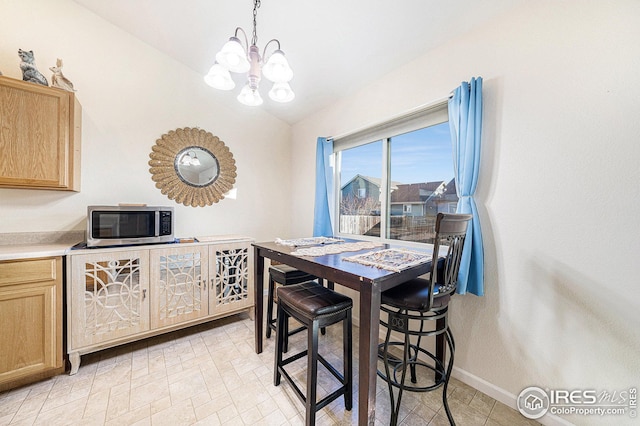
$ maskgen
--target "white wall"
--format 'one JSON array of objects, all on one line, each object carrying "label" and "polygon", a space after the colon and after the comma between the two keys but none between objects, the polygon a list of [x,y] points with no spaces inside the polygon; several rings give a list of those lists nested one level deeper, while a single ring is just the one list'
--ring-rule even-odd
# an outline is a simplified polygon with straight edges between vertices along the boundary
[{"label": "white wall", "polygon": [[[308,235],[312,226],[314,178],[307,167],[314,160],[316,137],[342,134],[388,118],[421,105],[445,98],[459,83],[477,75],[484,78],[484,115],[482,166],[476,197],[484,233],[486,296],[455,296],[450,321],[456,338],[458,375],[475,382],[508,403],[526,386],[621,391],[640,384],[640,277],[637,266],[640,249],[640,78],[640,3],[636,1],[566,1],[533,1],[471,33],[430,52],[381,79],[360,92],[293,126],[293,235]],[[602,424],[602,418],[567,417],[577,424]],[[609,424],[632,423],[629,418],[608,417]]]},{"label": "white wall", "polygon": [[[290,127],[259,109],[251,109],[236,103],[229,105],[220,101],[220,93],[204,84],[202,76],[171,59],[69,0],[0,0],[0,70],[5,76],[22,79],[17,49],[33,50],[39,70],[51,81],[49,68],[61,57],[64,63],[63,73],[74,83],[83,111],[81,193],[34,190],[0,189],[0,233],[84,230],[87,205],[129,202],[176,206],[176,237],[234,233],[249,235],[259,240],[289,235],[288,219],[279,210],[267,206],[290,204],[289,180]],[[233,152],[237,168],[237,200],[225,199],[214,205],[202,208],[186,207],[168,199],[155,186],[148,169],[149,154],[156,140],[169,131],[181,127],[200,127],[220,137]],[[264,160],[271,156],[278,159],[277,164]]]}]

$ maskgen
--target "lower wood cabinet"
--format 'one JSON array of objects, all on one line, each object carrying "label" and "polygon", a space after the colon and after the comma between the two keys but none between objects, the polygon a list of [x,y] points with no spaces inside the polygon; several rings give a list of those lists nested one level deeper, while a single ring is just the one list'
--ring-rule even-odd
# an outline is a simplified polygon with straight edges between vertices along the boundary
[{"label": "lower wood cabinet", "polygon": [[251,238],[239,238],[229,241],[210,243],[167,244],[141,247],[134,250],[121,248],[107,248],[80,250],[67,256],[68,266],[68,349],[72,375],[78,371],[81,355],[98,350],[248,310],[252,316],[254,305]]},{"label": "lower wood cabinet", "polygon": [[62,257],[48,257],[46,258],[0,261],[0,391],[59,374],[64,371],[62,344]]}]

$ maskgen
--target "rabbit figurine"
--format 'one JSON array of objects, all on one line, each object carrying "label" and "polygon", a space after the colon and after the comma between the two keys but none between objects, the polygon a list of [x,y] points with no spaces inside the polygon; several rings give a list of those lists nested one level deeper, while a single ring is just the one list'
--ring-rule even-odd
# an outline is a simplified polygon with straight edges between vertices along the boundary
[{"label": "rabbit figurine", "polygon": [[33,51],[24,51],[21,49],[19,49],[18,53],[21,60],[20,67],[23,73],[23,80],[29,82],[40,84],[48,87],[48,83],[45,77],[38,70],[35,65],[34,60],[34,56]]},{"label": "rabbit figurine", "polygon": [[73,83],[69,80],[63,75],[61,70],[63,65],[61,59],[57,59],[55,67],[48,68],[54,73],[51,78],[52,82],[51,86],[63,89],[69,91],[74,92],[76,91],[73,86]]}]

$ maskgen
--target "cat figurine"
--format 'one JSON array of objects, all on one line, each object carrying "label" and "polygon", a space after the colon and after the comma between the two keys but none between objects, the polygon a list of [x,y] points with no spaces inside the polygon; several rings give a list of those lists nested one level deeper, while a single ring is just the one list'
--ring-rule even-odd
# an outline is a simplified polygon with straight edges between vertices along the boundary
[{"label": "cat figurine", "polygon": [[51,86],[73,92],[77,91],[74,88],[73,83],[69,80],[63,75],[61,70],[63,65],[62,64],[62,60],[58,58],[56,62],[56,66],[48,68],[53,72],[51,79]]},{"label": "cat figurine", "polygon": [[23,73],[23,80],[29,82],[40,84],[48,87],[48,82],[44,75],[39,72],[36,67],[34,63],[34,56],[33,51],[24,51],[21,49],[19,49],[18,54],[22,61],[20,64],[20,67]]}]

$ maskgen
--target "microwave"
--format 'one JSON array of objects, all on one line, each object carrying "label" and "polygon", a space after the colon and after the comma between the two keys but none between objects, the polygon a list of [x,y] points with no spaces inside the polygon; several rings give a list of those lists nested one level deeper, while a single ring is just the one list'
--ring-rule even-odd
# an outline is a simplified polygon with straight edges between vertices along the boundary
[{"label": "microwave", "polygon": [[127,245],[163,243],[174,242],[174,223],[173,219],[174,211],[173,207],[151,206],[89,206],[87,213],[87,247],[121,246]]}]

